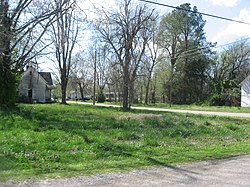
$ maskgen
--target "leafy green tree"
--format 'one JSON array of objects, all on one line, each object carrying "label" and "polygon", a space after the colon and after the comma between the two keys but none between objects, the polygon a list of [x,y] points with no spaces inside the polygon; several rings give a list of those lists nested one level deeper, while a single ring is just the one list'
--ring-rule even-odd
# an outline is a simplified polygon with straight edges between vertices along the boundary
[{"label": "leafy green tree", "polygon": [[213,70],[211,79],[212,87],[212,92],[210,102],[213,105],[240,105],[240,88],[239,84],[250,74],[250,45],[249,40],[245,39],[235,43],[230,46],[221,53],[217,59],[215,64],[213,66]]},{"label": "leafy green tree", "polygon": [[180,43],[179,44],[180,39],[181,31],[179,27],[178,20],[180,19],[177,14],[173,11],[172,13],[165,15],[162,19],[160,23],[160,26],[158,34],[158,43],[165,51],[170,60],[170,67],[169,86],[169,101],[171,107],[172,101],[173,85],[174,71],[177,59],[181,52],[179,47]]},{"label": "leafy green tree", "polygon": [[[169,83],[169,99],[170,105],[172,102],[179,103],[189,103],[202,101],[203,97],[205,81],[207,81],[207,70],[211,61],[210,57],[211,53],[210,47],[212,44],[207,42],[206,39],[204,30],[205,22],[203,19],[201,14],[197,12],[197,7],[191,7],[189,3],[186,3],[181,5],[163,18],[161,23],[158,41],[162,48],[166,50],[170,61],[171,68],[170,72]],[[175,87],[173,90],[173,86]]]}]

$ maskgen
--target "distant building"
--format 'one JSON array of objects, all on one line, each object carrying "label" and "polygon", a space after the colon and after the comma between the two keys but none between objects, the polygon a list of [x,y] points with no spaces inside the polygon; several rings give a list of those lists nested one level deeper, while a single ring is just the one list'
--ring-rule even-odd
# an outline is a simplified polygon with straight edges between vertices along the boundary
[{"label": "distant building", "polygon": [[68,100],[87,100],[91,99],[93,93],[92,92],[93,88],[92,87],[92,80],[86,80],[82,78],[69,77],[68,82],[67,91],[66,96]]},{"label": "distant building", "polygon": [[241,107],[250,107],[250,75],[248,75],[240,85],[241,85]]},{"label": "distant building", "polygon": [[69,93],[67,95],[67,99],[79,100],[83,100],[82,99],[80,91],[76,91],[78,90],[74,91],[69,91]]},{"label": "distant building", "polygon": [[52,80],[51,73],[49,72],[37,72],[36,68],[32,66],[32,63],[29,63],[26,70],[23,74],[22,79],[20,83],[18,91],[19,97],[23,102],[35,102],[44,103],[51,102],[51,90],[54,88]]}]

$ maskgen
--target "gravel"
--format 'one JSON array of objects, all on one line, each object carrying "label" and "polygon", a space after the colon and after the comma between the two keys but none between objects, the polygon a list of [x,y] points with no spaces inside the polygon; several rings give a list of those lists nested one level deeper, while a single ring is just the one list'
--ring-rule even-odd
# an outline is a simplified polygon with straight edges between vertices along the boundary
[{"label": "gravel", "polygon": [[192,163],[176,166],[171,166],[171,165],[158,168],[154,168],[142,170],[136,170],[125,173],[113,173],[90,176],[83,176],[60,179],[52,179],[37,181],[25,181],[17,183],[10,181],[4,183],[0,183],[0,187],[72,187],[139,187],[137,186],[146,187],[164,187],[169,186],[173,187],[186,186],[213,186],[240,187],[250,187],[250,155],[245,155],[224,159],[217,159],[206,161]]}]

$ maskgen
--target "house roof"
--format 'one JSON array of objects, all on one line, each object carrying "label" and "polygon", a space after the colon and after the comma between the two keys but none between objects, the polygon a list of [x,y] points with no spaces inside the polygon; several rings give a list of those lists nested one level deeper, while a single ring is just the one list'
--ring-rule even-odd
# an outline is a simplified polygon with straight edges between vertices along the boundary
[{"label": "house roof", "polygon": [[51,74],[50,72],[38,72],[44,79],[47,83],[49,85],[53,85]]}]

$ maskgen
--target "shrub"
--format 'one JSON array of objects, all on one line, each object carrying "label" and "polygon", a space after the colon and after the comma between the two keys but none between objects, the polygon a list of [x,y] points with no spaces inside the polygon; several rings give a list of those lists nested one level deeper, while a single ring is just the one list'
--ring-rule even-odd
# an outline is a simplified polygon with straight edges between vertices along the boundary
[{"label": "shrub", "polygon": [[102,103],[104,103],[106,99],[104,93],[103,94],[103,90],[101,87],[98,92],[97,98],[97,102]]}]

